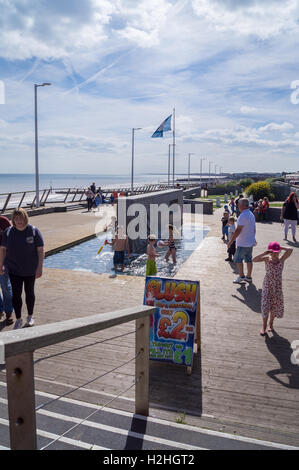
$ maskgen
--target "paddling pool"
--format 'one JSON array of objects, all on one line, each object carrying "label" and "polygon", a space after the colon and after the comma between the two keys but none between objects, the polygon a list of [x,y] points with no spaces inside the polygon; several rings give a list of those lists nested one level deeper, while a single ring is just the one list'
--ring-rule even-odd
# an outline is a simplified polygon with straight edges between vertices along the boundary
[{"label": "paddling pool", "polygon": [[[105,245],[99,255],[96,254],[106,238],[111,241],[111,233],[107,232],[101,234],[95,238],[47,257],[44,262],[45,268],[51,268],[90,272],[101,274],[105,273],[114,274],[113,259],[114,253],[110,245]],[[196,248],[200,245],[211,228],[204,226],[184,224],[181,239],[174,241],[177,249],[176,253],[177,263],[174,265],[170,256],[168,263],[165,259],[165,255],[167,251],[167,247],[159,248],[158,246],[156,249],[159,256],[156,261],[158,271],[157,275],[163,277],[172,277],[189,257]],[[117,274],[141,276],[145,276],[147,255],[145,254],[136,254],[132,253],[129,260],[125,257],[125,268],[123,273],[117,270]]]}]

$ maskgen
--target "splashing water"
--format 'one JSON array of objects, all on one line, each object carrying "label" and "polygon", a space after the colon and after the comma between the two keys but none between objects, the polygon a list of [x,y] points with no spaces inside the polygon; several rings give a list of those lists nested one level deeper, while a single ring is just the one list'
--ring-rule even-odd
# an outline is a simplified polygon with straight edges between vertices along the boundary
[{"label": "splashing water", "polygon": [[[113,257],[114,253],[110,245],[106,245],[98,256],[97,251],[103,242],[107,237],[107,233],[103,233],[96,238],[55,254],[46,258],[44,265],[48,268],[66,269],[98,273],[110,273],[114,270],[113,263]],[[156,248],[157,252],[159,256],[156,260],[158,276],[167,277],[173,277],[178,270],[191,254],[200,244],[209,231],[208,227],[184,225],[181,239],[174,242],[177,248],[176,255],[177,263],[174,265],[170,256],[168,263],[165,259],[165,255],[167,251],[167,247]],[[144,253],[141,254],[131,253],[129,260],[126,256],[125,261],[124,275],[145,276],[147,255]]]}]

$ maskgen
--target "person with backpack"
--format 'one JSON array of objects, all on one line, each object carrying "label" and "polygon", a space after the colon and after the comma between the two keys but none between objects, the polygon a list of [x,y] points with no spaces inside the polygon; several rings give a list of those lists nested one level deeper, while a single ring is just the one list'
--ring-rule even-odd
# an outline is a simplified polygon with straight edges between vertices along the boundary
[{"label": "person with backpack", "polygon": [[33,314],[35,299],[35,295],[34,288],[36,279],[41,277],[44,257],[44,244],[42,236],[39,230],[35,227],[29,224],[29,219],[25,209],[19,208],[14,210],[12,217],[12,226],[7,228],[3,233],[0,251],[0,275],[4,273],[6,268],[8,272],[12,288],[12,302],[16,317],[14,329],[18,329],[22,327],[22,320],[21,316],[22,306],[22,291],[24,285],[26,303],[28,315],[25,327],[34,326]]}]

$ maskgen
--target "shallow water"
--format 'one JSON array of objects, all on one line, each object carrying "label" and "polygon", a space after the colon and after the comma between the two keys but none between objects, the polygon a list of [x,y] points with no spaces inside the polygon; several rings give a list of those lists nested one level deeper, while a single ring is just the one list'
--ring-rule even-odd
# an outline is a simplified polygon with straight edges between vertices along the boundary
[{"label": "shallow water", "polygon": [[[113,263],[113,251],[110,245],[106,245],[98,256],[97,252],[105,239],[111,240],[111,234],[107,233],[102,233],[98,237],[48,257],[45,259],[44,266],[48,268],[52,268],[99,273],[108,273],[112,274],[114,272]],[[178,270],[191,254],[200,244],[209,231],[209,227],[205,227],[185,224],[183,227],[182,239],[175,241],[177,249],[176,256],[178,262],[174,265],[170,256],[168,263],[165,259],[165,255],[168,247],[156,248],[159,257],[156,261],[158,271],[157,275],[164,277],[171,277],[175,275]],[[131,254],[130,259],[126,258],[125,263],[124,275],[145,276],[147,255],[143,254]]]}]

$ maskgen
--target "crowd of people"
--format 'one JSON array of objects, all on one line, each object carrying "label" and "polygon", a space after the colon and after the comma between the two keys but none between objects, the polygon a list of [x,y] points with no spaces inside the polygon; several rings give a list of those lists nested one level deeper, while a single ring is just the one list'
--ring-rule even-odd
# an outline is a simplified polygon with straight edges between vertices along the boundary
[{"label": "crowd of people", "polygon": [[118,197],[118,193],[119,192],[115,191],[111,193],[109,198],[107,198],[100,187],[99,186],[97,190],[95,184],[93,181],[92,185],[87,188],[86,195],[88,213],[92,211],[92,209],[99,211],[101,205],[105,203],[111,203],[113,206],[115,202],[117,202]]},{"label": "crowd of people", "polygon": [[[0,215],[0,321],[5,316],[4,320],[6,325],[14,324],[14,330],[23,327],[22,312],[22,292],[24,288],[27,310],[27,318],[24,327],[34,326],[33,316],[35,301],[35,280],[42,276],[44,253],[44,241],[39,229],[30,224],[28,216],[23,208],[14,209],[11,220]],[[253,258],[253,247],[257,245],[256,238],[256,210],[252,208],[249,200],[241,195],[237,198],[231,198],[229,205],[225,205],[221,223],[222,240],[227,243],[227,251],[228,255],[225,261],[236,263],[238,274],[234,284],[252,283],[252,275],[253,263],[264,261],[266,272],[262,292],[262,310],[263,324],[260,334],[265,334],[269,318],[268,330],[272,331],[274,317],[282,317],[284,311],[282,285],[282,273],[285,261],[292,253],[292,248],[282,246],[276,241],[270,242],[265,252]],[[293,191],[284,202],[281,211],[281,218],[284,222],[284,240],[287,240],[288,232],[290,226],[294,243],[296,243],[296,229],[298,216],[299,202],[296,195]],[[130,257],[128,237],[123,234],[121,227],[116,228],[116,219],[114,225],[115,231],[111,242],[106,242],[114,248],[114,268],[124,270],[124,260],[125,250]],[[146,275],[153,275],[157,273],[156,259],[158,255],[155,249],[156,238],[153,234],[148,237]],[[167,246],[166,261],[171,257],[174,264],[176,263],[176,248],[174,238],[174,226],[168,225],[169,237],[167,241],[159,242],[158,246]],[[90,211],[94,202],[98,207],[102,202],[102,195],[101,188],[96,189],[93,182],[87,193],[88,206]],[[264,209],[269,210],[269,201],[265,197],[262,201]],[[12,317],[13,310],[16,318],[15,323]],[[246,275],[244,270],[246,265]]]},{"label": "crowd of people", "polygon": [[[282,272],[284,267],[284,263],[291,255],[294,249],[288,247],[284,247],[275,241],[269,243],[267,250],[263,253],[253,258],[253,247],[257,245],[256,238],[256,216],[261,213],[265,213],[269,208],[269,202],[267,198],[258,201],[258,205],[255,209],[251,207],[249,200],[241,195],[238,199],[230,201],[231,213],[228,206],[224,204],[224,212],[221,219],[222,227],[222,240],[227,242],[227,247],[228,257],[224,260],[235,263],[238,271],[238,277],[233,281],[235,284],[252,283],[252,277],[253,263],[258,262],[265,262],[266,275],[263,282],[261,308],[263,323],[260,334],[264,335],[268,326],[268,331],[272,331],[275,317],[281,318],[284,313],[284,306],[282,286]],[[296,195],[293,191],[283,204],[281,212],[281,220],[284,220],[284,231],[285,235],[284,239],[287,240],[289,226],[291,226],[293,241],[296,243],[295,235],[298,216],[299,203]],[[245,275],[244,268],[245,263],[247,270]],[[234,216],[235,212],[238,217],[236,221]]]}]

